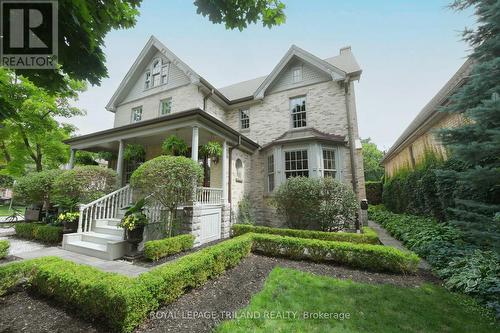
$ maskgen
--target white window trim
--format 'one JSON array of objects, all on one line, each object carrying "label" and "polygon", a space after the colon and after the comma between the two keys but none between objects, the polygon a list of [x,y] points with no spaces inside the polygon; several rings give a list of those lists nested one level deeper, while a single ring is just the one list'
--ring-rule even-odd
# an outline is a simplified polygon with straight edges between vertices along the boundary
[{"label": "white window trim", "polygon": [[[131,110],[131,123],[134,123],[139,122],[143,120],[142,118],[143,114],[143,109],[142,104],[141,106],[133,107]],[[135,111],[139,110],[140,109],[141,111],[141,119],[139,120],[135,120],[134,114],[135,116]]]},{"label": "white window trim", "polygon": [[[308,128],[309,126],[308,115],[308,104],[307,95],[299,95],[295,96],[289,97],[289,115],[290,127],[292,130],[295,129],[301,129]],[[298,127],[294,127],[293,115],[292,108],[292,100],[297,99],[299,98],[304,98],[306,110],[304,112],[306,116],[306,125],[304,126]]]},{"label": "white window trim", "polygon": [[[147,90],[167,84],[169,80],[170,65],[171,63],[168,59],[164,59],[161,57],[155,57],[157,58],[153,58],[146,72],[144,73],[150,73],[149,86],[150,87],[146,87],[146,81],[145,79],[144,86],[144,90]],[[158,59],[159,63],[159,69],[157,73],[154,73],[153,68],[154,68],[154,64]],[[165,67],[166,69],[166,73],[165,77],[166,77],[165,81],[162,80],[162,72]],[[157,75],[159,77],[158,84],[154,85],[154,79]]]},{"label": "white window trim", "polygon": [[[300,151],[307,151],[307,155],[308,167],[307,169],[308,173],[308,178],[312,178],[312,173],[313,171],[311,167],[311,149],[308,148],[310,148],[307,144],[306,146],[302,146],[286,147],[288,148],[282,150],[282,155],[281,162],[283,173],[283,181],[286,181],[287,177],[286,178],[287,173],[286,166],[286,154],[287,152]],[[301,171],[307,170],[305,169],[301,169]]]},{"label": "white window trim", "polygon": [[[334,151],[335,159],[335,177],[334,179],[341,181],[342,179],[342,175],[341,160],[340,151],[339,147],[326,145],[321,145],[320,148],[320,153],[321,177],[324,177],[324,173],[325,169],[324,166],[323,151],[324,149],[328,150],[332,150]],[[331,170],[326,170],[329,171]]]},{"label": "white window trim", "polygon": [[[276,155],[273,151],[266,156],[266,172],[267,170],[266,177],[267,191],[268,193],[272,193],[276,188],[277,183],[276,170]],[[271,171],[269,168],[269,159],[272,155],[273,159],[273,168]],[[269,178],[270,175],[273,175],[273,189],[270,189],[270,185]]]},{"label": "white window trim", "polygon": [[[159,105],[159,109],[158,114],[159,116],[163,116],[167,115],[172,114],[172,97],[168,97],[160,100]],[[170,112],[167,114],[162,114],[162,108],[163,102],[168,101],[166,100],[170,100]]]},{"label": "white window trim", "polygon": [[[150,70],[147,70],[145,73],[144,89],[146,90],[151,88],[151,74]],[[148,77],[149,74],[149,79]]]},{"label": "white window trim", "polygon": [[[239,109],[239,126],[240,130],[244,130],[243,131],[251,129],[250,128],[250,109],[246,108],[247,109]],[[245,128],[241,125],[243,125],[243,120],[242,116],[244,111],[247,111],[248,125],[249,126]]]}]

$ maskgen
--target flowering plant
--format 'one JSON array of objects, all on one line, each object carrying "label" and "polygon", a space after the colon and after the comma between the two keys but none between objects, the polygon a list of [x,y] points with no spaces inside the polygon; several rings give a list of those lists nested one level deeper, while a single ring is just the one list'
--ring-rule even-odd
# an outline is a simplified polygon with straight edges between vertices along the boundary
[{"label": "flowering plant", "polygon": [[147,224],[148,222],[146,215],[143,212],[145,204],[145,199],[141,199],[135,204],[128,207],[124,217],[120,222],[118,226],[130,231],[134,230]]},{"label": "flowering plant", "polygon": [[67,222],[69,223],[78,221],[79,217],[79,212],[65,212],[67,213],[62,213],[58,215],[56,222],[59,224],[63,224],[61,223]]}]

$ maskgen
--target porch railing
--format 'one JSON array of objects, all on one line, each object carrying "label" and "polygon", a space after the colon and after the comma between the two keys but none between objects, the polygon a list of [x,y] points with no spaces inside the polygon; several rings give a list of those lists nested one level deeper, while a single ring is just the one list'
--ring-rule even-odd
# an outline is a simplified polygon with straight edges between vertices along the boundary
[{"label": "porch railing", "polygon": [[217,205],[222,204],[222,189],[218,188],[204,187],[198,187],[196,190],[196,194],[195,199],[198,204],[205,205]]},{"label": "porch railing", "polygon": [[119,209],[128,205],[132,202],[132,190],[129,185],[123,187],[100,198],[87,204],[80,206],[80,211],[78,227],[78,232],[87,232],[91,231],[92,221],[96,219],[116,218]]}]

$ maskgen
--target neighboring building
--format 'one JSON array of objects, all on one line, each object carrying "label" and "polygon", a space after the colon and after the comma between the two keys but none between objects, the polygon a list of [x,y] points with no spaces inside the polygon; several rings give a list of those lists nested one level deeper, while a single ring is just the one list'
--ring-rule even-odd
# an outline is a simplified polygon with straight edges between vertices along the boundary
[{"label": "neighboring building", "polygon": [[[115,114],[114,128],[66,140],[72,149],[72,157],[77,149],[92,151],[112,151],[118,158],[110,164],[119,174],[123,186],[127,181],[127,168],[123,159],[123,149],[127,143],[140,143],[145,147],[147,160],[161,155],[161,142],[173,133],[187,142],[190,147],[196,147],[210,141],[219,141],[223,146],[223,158],[217,163],[211,163],[209,180],[210,188],[199,189],[198,203],[219,205],[220,210],[212,227],[196,226],[198,213],[194,212],[191,229],[201,243],[229,235],[230,224],[234,222],[240,200],[247,194],[255,207],[258,222],[270,225],[280,224],[268,202],[274,190],[290,176],[324,177],[330,176],[353,186],[359,199],[365,199],[365,193],[361,146],[358,133],[354,87],[354,81],[359,80],[361,71],[349,47],[341,49],[339,55],[323,60],[295,46],[291,47],[269,75],[217,89],[187,65],[154,37],[151,37],[105,108]],[[191,157],[198,161],[198,149],[191,149]]]},{"label": "neighboring building", "polygon": [[468,59],[445,85],[420,112],[417,116],[410,124],[387,152],[382,161],[385,168],[386,175],[390,177],[402,169],[412,169],[421,162],[427,152],[432,152],[443,158],[446,158],[446,149],[438,140],[436,133],[439,129],[459,126],[464,123],[464,118],[462,114],[439,112],[440,108],[450,103],[450,98],[466,81],[471,71],[473,63],[471,59]]}]

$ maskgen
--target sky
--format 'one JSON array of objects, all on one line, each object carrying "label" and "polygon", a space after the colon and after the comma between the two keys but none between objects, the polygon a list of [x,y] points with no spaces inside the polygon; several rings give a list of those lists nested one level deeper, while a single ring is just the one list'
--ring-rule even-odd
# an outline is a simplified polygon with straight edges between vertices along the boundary
[{"label": "sky", "polygon": [[135,27],[125,30],[112,30],[105,38],[106,65],[110,76],[102,81],[101,86],[90,86],[80,97],[75,105],[87,111],[87,116],[73,118],[68,121],[78,127],[78,134],[85,134],[113,127],[113,113],[105,111],[105,106],[147,41],[150,35],[154,35],[179,57],[214,86],[219,87],[269,74],[293,43],[321,58],[325,58],[337,55],[340,48],[349,45],[363,70],[360,81],[355,85],[359,132],[362,138],[370,137],[382,150],[387,150],[423,107],[459,68],[471,50],[461,39],[461,30],[474,25],[473,11],[455,12],[445,7],[450,1],[431,0],[409,1],[401,0],[395,1],[285,0],[287,21],[282,25],[271,29],[262,27],[260,23],[250,26],[242,32],[235,30],[226,30],[224,26],[212,24],[208,19],[196,13],[196,8],[190,0],[144,0],[140,8],[140,16]]}]

